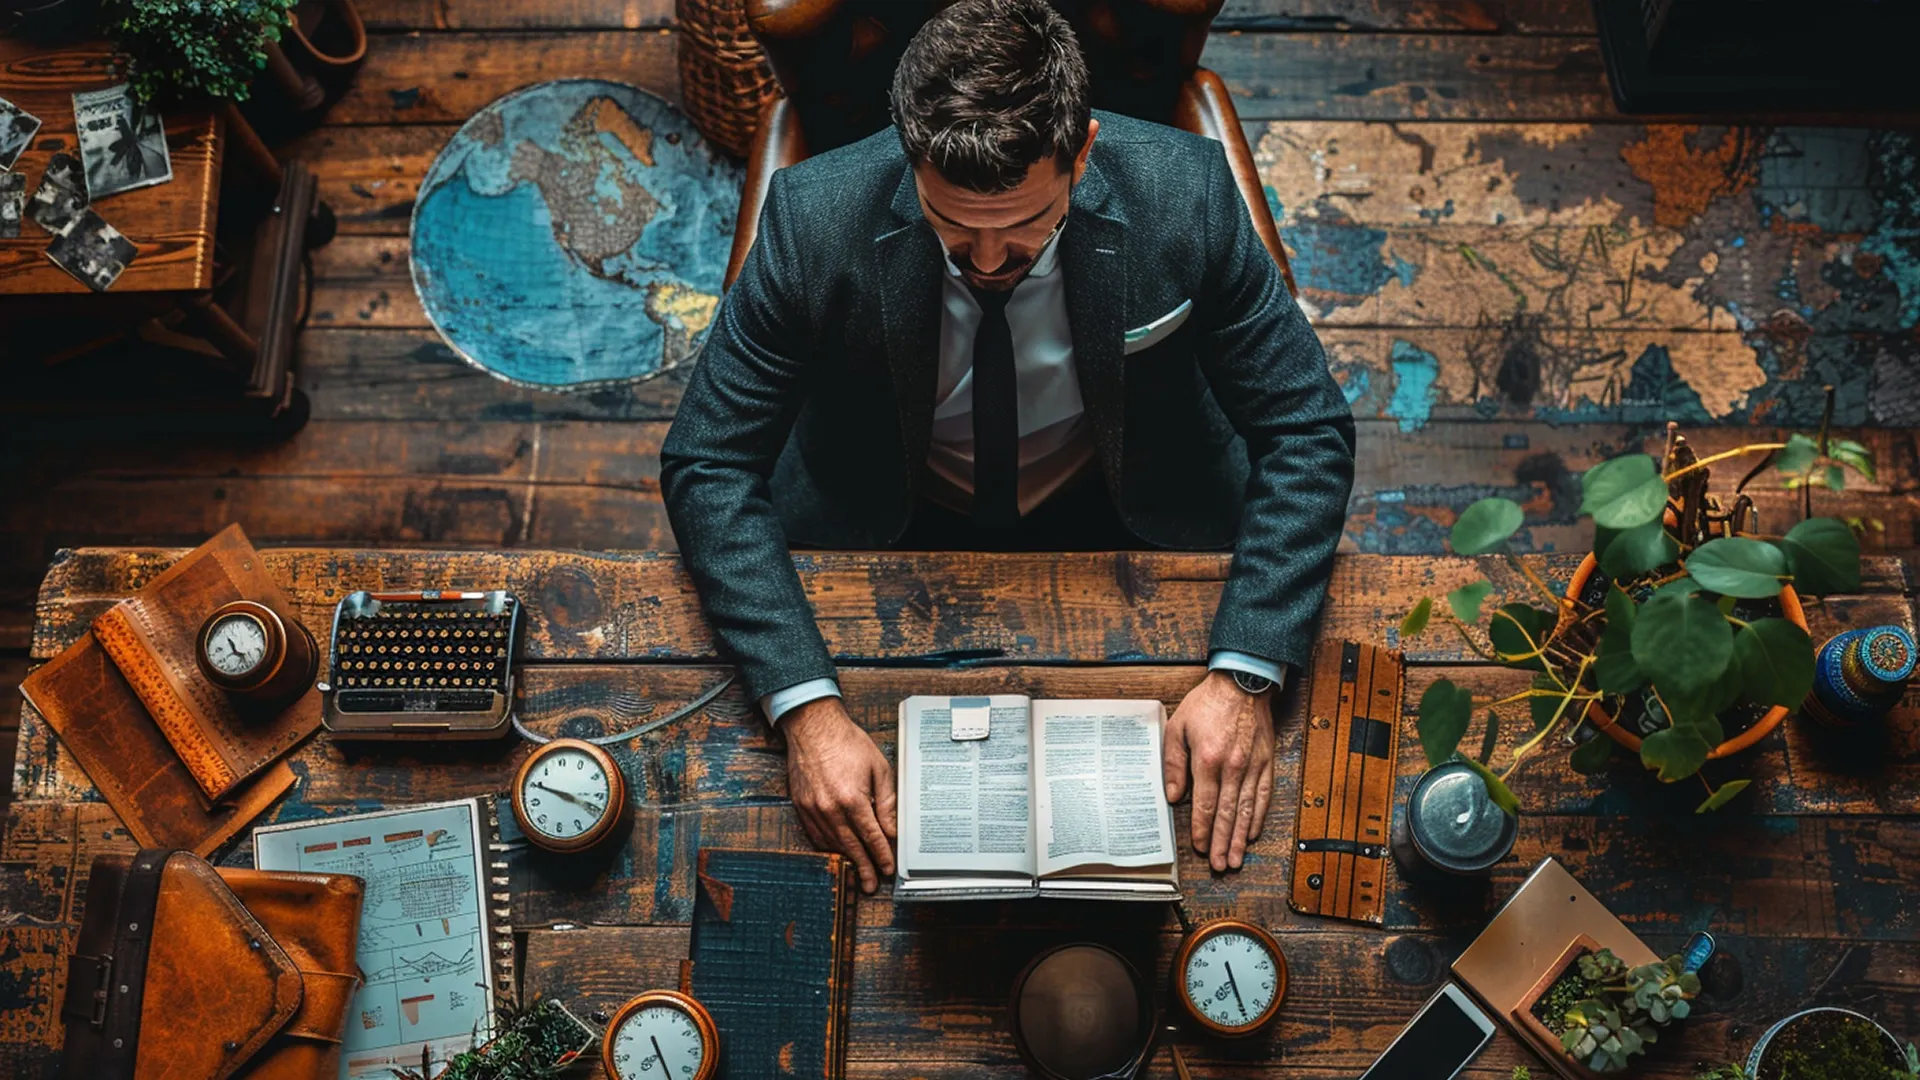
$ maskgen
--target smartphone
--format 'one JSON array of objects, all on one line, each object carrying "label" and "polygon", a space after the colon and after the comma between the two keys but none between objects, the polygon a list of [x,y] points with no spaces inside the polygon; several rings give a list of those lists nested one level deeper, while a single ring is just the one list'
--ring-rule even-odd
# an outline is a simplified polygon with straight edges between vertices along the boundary
[{"label": "smartphone", "polygon": [[1485,1048],[1494,1033],[1494,1023],[1456,984],[1446,983],[1433,995],[1360,1080],[1449,1080]]}]

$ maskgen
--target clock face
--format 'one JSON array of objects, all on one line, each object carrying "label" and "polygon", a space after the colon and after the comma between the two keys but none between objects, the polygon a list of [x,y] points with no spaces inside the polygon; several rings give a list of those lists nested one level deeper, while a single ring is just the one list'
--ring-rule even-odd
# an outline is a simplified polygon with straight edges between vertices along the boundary
[{"label": "clock face", "polygon": [[545,836],[559,840],[569,840],[585,834],[620,809],[612,805],[613,782],[599,760],[584,750],[573,747],[563,747],[545,754],[527,770],[521,793],[527,827]]},{"label": "clock face", "polygon": [[258,621],[247,615],[233,614],[221,618],[206,636],[206,659],[213,668],[224,675],[237,678],[251,673],[265,662],[267,645],[265,633]]},{"label": "clock face", "polygon": [[1262,942],[1241,930],[1225,929],[1204,940],[1193,949],[1183,973],[1183,990],[1198,1013],[1222,1028],[1241,1028],[1261,1020],[1276,1005],[1279,983],[1276,957]]},{"label": "clock face", "polygon": [[692,1080],[700,1074],[708,1052],[694,1019],[685,1010],[666,1004],[653,1004],[640,1007],[621,1022],[611,1041],[609,1063],[619,1080]]}]

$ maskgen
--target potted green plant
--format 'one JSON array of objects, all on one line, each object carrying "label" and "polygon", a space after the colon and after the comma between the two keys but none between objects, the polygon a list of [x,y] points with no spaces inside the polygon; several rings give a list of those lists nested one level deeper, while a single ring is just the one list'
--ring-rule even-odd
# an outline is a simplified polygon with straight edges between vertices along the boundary
[{"label": "potted green plant", "polygon": [[1633,967],[1583,934],[1575,938],[1511,1014],[1515,1023],[1534,1034],[1536,1042],[1544,1046],[1558,1045],[1577,1070],[1591,1075],[1623,1072],[1659,1038],[1659,1030],[1687,1018],[1700,987],[1697,975],[1683,971],[1680,955]]},{"label": "potted green plant", "polygon": [[[1437,613],[1481,658],[1534,674],[1529,689],[1496,699],[1483,698],[1448,679],[1436,679],[1419,700],[1417,729],[1430,765],[1453,758],[1475,711],[1485,710],[1488,726],[1478,760],[1468,759],[1501,807],[1515,813],[1519,804],[1505,782],[1532,753],[1554,741],[1571,748],[1571,765],[1585,774],[1601,771],[1619,745],[1631,750],[1666,783],[1697,775],[1704,763],[1754,745],[1800,705],[1813,685],[1815,653],[1801,604],[1802,597],[1858,590],[1860,548],[1851,526],[1837,518],[1809,516],[1780,535],[1761,532],[1748,486],[1771,466],[1809,511],[1814,483],[1841,491],[1848,469],[1873,478],[1873,457],[1862,444],[1830,438],[1825,422],[1817,435],[1794,434],[1786,442],[1749,444],[1699,459],[1671,424],[1663,458],[1633,453],[1604,462],[1582,475],[1582,513],[1595,521],[1595,543],[1566,590],[1556,592],[1512,552],[1508,540],[1524,522],[1521,506],[1504,498],[1483,499],[1464,510],[1451,529],[1451,548],[1462,555],[1502,554],[1543,602],[1504,602],[1482,620],[1481,609],[1494,587],[1483,579],[1448,592],[1444,610],[1426,597],[1401,622],[1402,639],[1423,632]],[[1502,770],[1492,768],[1501,708],[1525,706],[1532,730]],[[1761,458],[1724,500],[1708,492],[1709,465],[1750,455]],[[1749,784],[1735,779],[1716,788],[1704,780],[1700,813],[1723,806]]]},{"label": "potted green plant", "polygon": [[510,999],[499,996],[495,1035],[481,1046],[454,1055],[441,1071],[433,1072],[425,1050],[420,1070],[390,1068],[395,1080],[537,1080],[557,1076],[575,1066],[598,1039],[593,1031],[555,998],[543,998],[524,1009],[516,1008]]},{"label": "potted green plant", "polygon": [[1870,1018],[1847,1009],[1823,1007],[1803,1010],[1778,1021],[1760,1037],[1750,1054],[1739,1080],[1913,1080],[1920,1075],[1920,1055],[1910,1043],[1904,1046],[1888,1031]]},{"label": "potted green plant", "polygon": [[256,77],[266,68],[287,25],[293,0],[102,0],[102,28],[122,57],[134,95],[143,102],[213,99],[245,100]]}]

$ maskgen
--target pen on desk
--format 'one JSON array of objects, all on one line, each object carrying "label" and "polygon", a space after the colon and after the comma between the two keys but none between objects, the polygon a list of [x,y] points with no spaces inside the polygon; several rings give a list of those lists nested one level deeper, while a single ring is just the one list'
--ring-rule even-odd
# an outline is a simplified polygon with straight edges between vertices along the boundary
[{"label": "pen on desk", "polygon": [[1169,1043],[1178,1080],[1193,1080],[1190,1070],[1178,1045]]}]

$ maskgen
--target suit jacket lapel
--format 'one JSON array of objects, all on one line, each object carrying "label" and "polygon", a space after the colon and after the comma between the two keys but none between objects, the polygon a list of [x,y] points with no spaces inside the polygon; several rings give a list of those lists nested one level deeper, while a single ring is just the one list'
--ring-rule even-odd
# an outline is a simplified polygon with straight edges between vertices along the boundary
[{"label": "suit jacket lapel", "polygon": [[1061,236],[1067,311],[1081,393],[1110,490],[1117,495],[1123,433],[1124,403],[1124,338],[1128,291],[1125,221],[1109,196],[1109,187],[1098,165],[1098,140],[1089,167],[1074,191],[1069,220]]},{"label": "suit jacket lapel", "polygon": [[893,218],[874,239],[872,274],[880,293],[886,337],[886,355],[898,404],[900,429],[910,476],[915,484],[928,453],[939,362],[939,333],[943,301],[941,293],[942,255],[938,240],[922,216],[911,169],[905,169],[891,204]]}]

